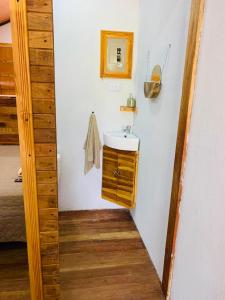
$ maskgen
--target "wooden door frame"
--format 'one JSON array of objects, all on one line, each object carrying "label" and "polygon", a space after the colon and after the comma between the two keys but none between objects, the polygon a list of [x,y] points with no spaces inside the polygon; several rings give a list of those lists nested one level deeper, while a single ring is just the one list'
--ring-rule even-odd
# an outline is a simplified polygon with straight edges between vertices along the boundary
[{"label": "wooden door frame", "polygon": [[17,112],[21,162],[23,173],[23,191],[26,229],[30,285],[31,300],[59,299],[59,253],[57,183],[57,175],[55,109],[54,74],[54,56],[52,16],[52,0],[39,1],[35,0],[10,0],[10,15],[12,34],[12,42],[16,89]]},{"label": "wooden door frame", "polygon": [[20,1],[16,2],[12,0],[10,3],[10,14],[12,33],[13,58],[15,74],[18,127],[19,137],[21,163],[23,172],[23,190],[25,217],[27,245],[29,267],[30,289],[32,299],[43,299],[43,289],[41,264],[39,224],[36,173],[35,154],[33,124],[32,107],[30,76],[29,65],[29,58],[28,47],[26,6],[25,1]]},{"label": "wooden door frame", "polygon": [[[37,180],[36,176],[34,136],[32,106],[28,45],[26,0],[10,0],[11,6],[11,17],[13,37],[13,49],[15,66],[17,93],[18,125],[19,129],[21,156],[23,172],[26,226],[27,230],[28,252],[31,293],[32,299],[43,300],[43,286],[41,262],[39,221],[38,210]],[[181,103],[177,139],[172,186],[170,207],[165,254],[162,287],[165,295],[169,298],[174,259],[177,230],[179,219],[179,210],[182,191],[182,181],[186,156],[187,138],[189,130],[193,97],[200,40],[200,35],[202,26],[204,11],[204,4],[205,0],[192,0],[186,56]],[[19,20],[20,26],[18,27],[18,22]],[[43,0],[43,6],[45,5]]]},{"label": "wooden door frame", "polygon": [[205,0],[192,0],[189,23],[189,28],[186,51],[186,55],[184,71],[182,93],[180,110],[176,146],[171,195],[170,202],[170,207],[167,232],[167,237],[165,251],[162,285],[163,292],[168,300],[170,297],[170,293],[173,270],[175,255],[176,240],[179,221],[179,213],[182,194],[182,184],[187,151],[188,135],[190,127],[191,114],[196,78],[197,67],[200,44],[200,40],[204,14]]}]

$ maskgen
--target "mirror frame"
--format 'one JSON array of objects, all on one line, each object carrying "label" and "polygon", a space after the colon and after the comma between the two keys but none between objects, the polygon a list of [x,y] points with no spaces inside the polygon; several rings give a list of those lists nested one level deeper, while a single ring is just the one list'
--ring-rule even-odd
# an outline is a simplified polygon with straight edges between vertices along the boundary
[{"label": "mirror frame", "polygon": [[[131,79],[132,77],[132,69],[133,51],[133,47],[134,33],[132,32],[128,32],[110,31],[102,30],[101,33],[101,49],[100,58],[100,77],[103,78],[118,78]],[[108,45],[109,39],[112,39],[125,40],[127,44],[127,48],[124,55],[125,55],[125,69],[123,72],[113,71],[109,71],[108,68],[107,64],[108,60]]]}]

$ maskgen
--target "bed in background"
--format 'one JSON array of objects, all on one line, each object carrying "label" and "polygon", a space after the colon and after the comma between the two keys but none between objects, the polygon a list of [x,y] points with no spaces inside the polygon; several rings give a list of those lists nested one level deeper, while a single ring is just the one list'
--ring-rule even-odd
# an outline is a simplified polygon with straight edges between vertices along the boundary
[{"label": "bed in background", "polygon": [[19,146],[12,145],[6,146],[0,145],[0,242],[22,242],[26,241],[25,226],[24,211],[22,191],[22,182],[15,182],[20,165],[19,150]]}]

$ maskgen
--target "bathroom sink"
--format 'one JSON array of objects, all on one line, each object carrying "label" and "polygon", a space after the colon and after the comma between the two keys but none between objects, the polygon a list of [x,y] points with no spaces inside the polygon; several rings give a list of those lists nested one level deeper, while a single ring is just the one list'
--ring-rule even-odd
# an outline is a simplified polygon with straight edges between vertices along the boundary
[{"label": "bathroom sink", "polygon": [[135,151],[137,151],[139,146],[139,138],[133,134],[131,132],[130,134],[128,133],[117,131],[113,131],[115,132],[108,132],[103,134],[104,145],[108,146],[108,147],[120,150]]}]

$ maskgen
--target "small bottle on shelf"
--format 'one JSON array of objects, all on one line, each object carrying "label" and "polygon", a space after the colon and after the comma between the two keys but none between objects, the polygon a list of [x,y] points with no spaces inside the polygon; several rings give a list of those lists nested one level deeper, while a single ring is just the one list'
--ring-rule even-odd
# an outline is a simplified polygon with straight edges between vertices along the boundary
[{"label": "small bottle on shelf", "polygon": [[127,106],[130,107],[134,107],[132,108],[136,107],[136,101],[135,96],[134,98],[132,94],[130,94],[128,99],[127,100]]}]

